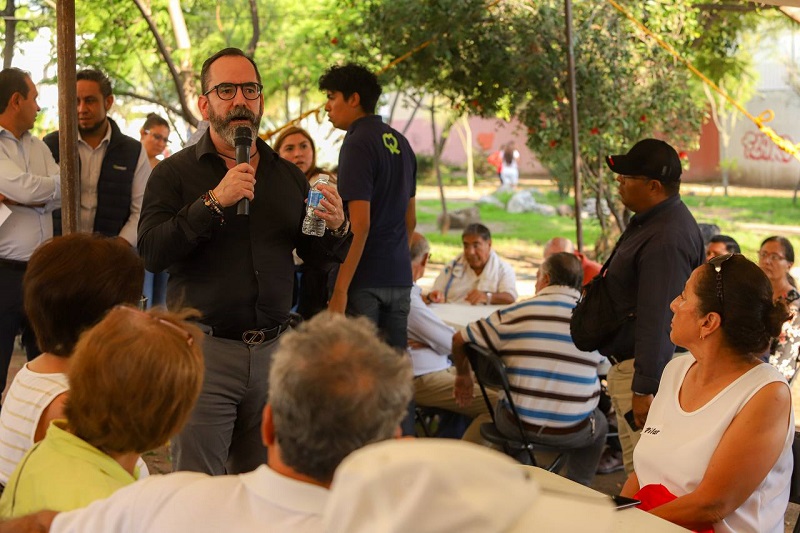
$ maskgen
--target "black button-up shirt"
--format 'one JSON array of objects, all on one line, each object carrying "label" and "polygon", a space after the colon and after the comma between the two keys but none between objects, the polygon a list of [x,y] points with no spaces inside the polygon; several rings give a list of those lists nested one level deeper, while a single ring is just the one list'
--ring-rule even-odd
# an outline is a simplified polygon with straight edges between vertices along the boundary
[{"label": "black button-up shirt", "polygon": [[259,328],[271,328],[288,321],[292,298],[294,268],[292,250],[296,248],[301,258],[310,263],[341,262],[346,255],[351,238],[337,239],[328,233],[322,238],[305,236],[301,229],[309,186],[303,174],[294,164],[282,159],[259,138],[255,141],[260,159],[256,174],[254,200],[250,202],[250,216],[236,216],[236,204],[224,209],[225,224],[220,226],[202,200],[202,195],[217,186],[228,170],[214,147],[208,131],[197,144],[184,149],[160,163],[153,171],[146,188],[138,231],[138,247],[148,270],[156,272],[167,269],[170,275],[167,294],[171,306],[190,306],[203,313],[200,321],[218,331],[233,332]]},{"label": "black button-up shirt", "polygon": [[673,195],[646,212],[634,215],[620,240],[616,252],[610,261],[605,279],[609,291],[620,309],[632,310],[636,313],[635,334],[634,376],[631,390],[644,394],[654,394],[657,390],[663,369],[673,356],[675,347],[669,338],[672,316],[669,304],[682,290],[692,271],[704,262],[703,239],[695,219],[678,195]]}]

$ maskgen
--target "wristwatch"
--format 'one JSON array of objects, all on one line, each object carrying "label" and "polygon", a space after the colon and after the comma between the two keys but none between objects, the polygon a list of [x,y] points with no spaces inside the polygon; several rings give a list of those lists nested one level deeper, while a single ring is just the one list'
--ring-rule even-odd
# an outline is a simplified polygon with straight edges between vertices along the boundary
[{"label": "wristwatch", "polygon": [[345,236],[348,234],[350,227],[350,223],[349,218],[346,218],[342,225],[338,229],[334,230],[330,230],[332,235],[340,238]]},{"label": "wristwatch", "polygon": [[487,298],[485,305],[489,305],[491,304],[492,294],[494,293],[486,291],[488,292],[485,293]]}]

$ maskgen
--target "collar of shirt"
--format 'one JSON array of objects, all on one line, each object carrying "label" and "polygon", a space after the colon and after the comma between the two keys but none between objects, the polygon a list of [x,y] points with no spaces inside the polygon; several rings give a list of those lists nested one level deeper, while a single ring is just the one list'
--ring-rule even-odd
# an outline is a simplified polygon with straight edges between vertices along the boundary
[{"label": "collar of shirt", "polygon": [[631,219],[631,226],[640,226],[644,224],[649,220],[655,217],[659,213],[673,206],[681,201],[680,193],[670,196],[655,206],[643,213],[634,215]]},{"label": "collar of shirt", "polygon": [[383,121],[381,116],[376,114],[370,114],[359,118],[352,122],[350,126],[347,131],[347,135],[351,135],[360,124],[373,123],[382,123]]},{"label": "collar of shirt", "polygon": [[266,465],[261,465],[255,471],[241,475],[242,483],[254,494],[267,501],[272,502],[284,508],[308,514],[321,515],[326,502],[329,496],[329,490],[320,486],[287,477],[272,470]]},{"label": "collar of shirt", "polygon": [[[217,156],[218,152],[212,141],[210,132],[211,128],[208,128],[196,145],[196,157],[199,162],[203,157],[208,155]],[[279,157],[277,153],[258,136],[256,138],[256,148],[259,154],[263,158],[270,158],[274,159]]]},{"label": "collar of shirt", "polygon": [[29,130],[27,130],[23,133],[22,137],[18,139],[11,131],[1,126],[0,127],[0,135],[7,138],[12,139],[17,142],[21,142],[27,138],[31,137],[31,134]]},{"label": "collar of shirt", "polygon": [[572,297],[577,300],[580,296],[580,292],[578,290],[568,286],[560,285],[553,285],[544,287],[536,293],[536,297],[537,296],[549,294],[560,294]]},{"label": "collar of shirt", "polygon": [[107,475],[121,482],[129,483],[136,479],[128,472],[113,458],[67,430],[67,421],[62,419],[53,421],[48,428],[45,438],[50,446],[64,455],[85,460],[103,470]]}]

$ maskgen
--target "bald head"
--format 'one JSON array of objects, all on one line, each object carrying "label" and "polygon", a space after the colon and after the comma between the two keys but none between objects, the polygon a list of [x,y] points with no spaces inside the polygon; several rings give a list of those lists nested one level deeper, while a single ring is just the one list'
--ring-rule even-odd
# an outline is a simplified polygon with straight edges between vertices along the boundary
[{"label": "bald head", "polygon": [[570,239],[562,237],[556,237],[551,239],[545,244],[543,254],[544,252],[544,258],[546,259],[559,252],[574,253],[574,245]]}]

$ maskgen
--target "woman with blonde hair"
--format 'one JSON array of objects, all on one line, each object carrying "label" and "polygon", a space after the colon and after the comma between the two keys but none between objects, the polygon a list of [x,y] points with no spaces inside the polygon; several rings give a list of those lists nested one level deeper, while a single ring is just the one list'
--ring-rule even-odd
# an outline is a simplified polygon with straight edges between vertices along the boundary
[{"label": "woman with blonde hair", "polygon": [[186,422],[199,394],[203,378],[203,356],[200,345],[203,335],[199,328],[186,322],[193,312],[171,313],[156,309],[144,312],[129,306],[117,306],[98,324],[82,335],[75,349],[69,373],[70,393],[66,406],[66,420],[57,420],[50,425],[44,439],[27,452],[12,475],[0,501],[0,517],[5,518],[24,515],[44,509],[66,511],[82,507],[107,496],[136,480],[136,464],[142,453],[164,445]]}]

